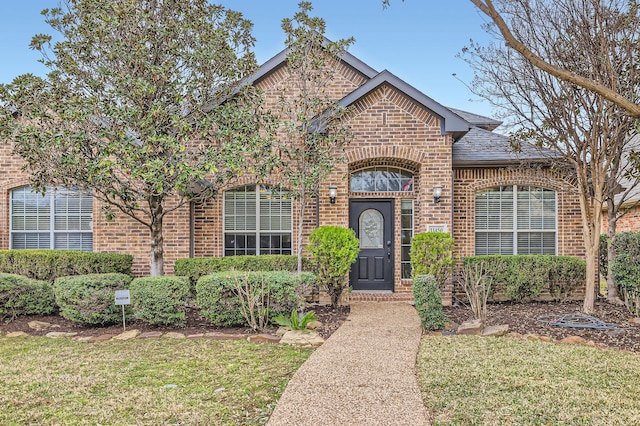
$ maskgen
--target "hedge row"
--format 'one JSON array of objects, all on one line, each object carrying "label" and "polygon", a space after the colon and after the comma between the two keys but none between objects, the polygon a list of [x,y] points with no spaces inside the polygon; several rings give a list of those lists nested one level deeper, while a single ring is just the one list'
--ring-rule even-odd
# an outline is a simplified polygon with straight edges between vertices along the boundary
[{"label": "hedge row", "polygon": [[555,300],[564,300],[571,297],[576,291],[584,286],[586,267],[584,260],[575,257],[547,255],[519,255],[511,256],[492,255],[468,257],[463,259],[463,266],[482,263],[484,273],[492,279],[492,300],[511,300],[519,302],[523,302],[535,299],[542,295],[546,295]]},{"label": "hedge row", "polygon": [[252,271],[230,272],[217,273],[201,277],[196,284],[197,301],[203,316],[217,326],[232,326],[245,325],[246,322],[240,311],[240,301],[235,290],[239,284],[255,290],[268,301],[268,317],[272,318],[280,314],[290,314],[292,310],[299,308],[302,302],[302,289],[306,286],[312,286],[315,280],[315,275],[308,272],[303,273],[299,276],[287,271],[264,272]]},{"label": "hedge row", "polygon": [[[288,271],[292,272],[297,271],[297,256],[289,255],[263,255],[257,256],[248,255],[244,256],[234,256],[199,258],[190,258],[180,259],[175,262],[174,270],[175,276],[187,276],[191,281],[194,284],[203,276],[215,273],[234,270],[243,271]],[[303,268],[306,272],[312,270],[312,265],[309,259],[303,258]]]},{"label": "hedge row", "polygon": [[103,273],[119,273],[131,275],[133,259],[131,255],[121,254],[60,250],[0,250],[0,273],[15,274],[38,280],[42,280],[52,283],[59,277]]},{"label": "hedge row", "polygon": [[9,317],[12,319],[20,315],[42,315],[52,313],[55,309],[55,302],[52,287],[48,282],[36,280],[19,275],[0,273],[0,320]]}]

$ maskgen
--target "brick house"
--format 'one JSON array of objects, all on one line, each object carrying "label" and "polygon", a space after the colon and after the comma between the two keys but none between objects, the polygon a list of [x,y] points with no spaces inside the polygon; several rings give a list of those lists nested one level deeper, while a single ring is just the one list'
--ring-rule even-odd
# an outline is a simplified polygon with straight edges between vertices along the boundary
[{"label": "brick house", "polygon": [[[308,215],[306,235],[317,225],[335,225],[354,228],[361,242],[361,255],[351,271],[352,298],[364,297],[374,291],[401,297],[411,293],[409,247],[412,234],[428,231],[450,231],[456,240],[456,255],[537,253],[583,256],[579,199],[549,173],[534,172],[518,166],[522,160],[539,161],[540,157],[533,149],[513,155],[505,137],[493,131],[501,122],[467,112],[448,108],[430,98],[388,71],[378,72],[349,53],[344,53],[329,91],[341,105],[353,108],[348,122],[355,138],[345,149],[345,159],[321,186],[317,207]],[[130,253],[134,256],[134,272],[140,275],[148,273],[149,256],[148,231],[122,214],[110,222],[105,220],[98,202],[74,190],[49,191],[45,197],[32,193],[19,159],[11,155],[10,146],[0,146],[0,160],[3,172],[0,176],[0,249],[39,248],[58,248]],[[278,183],[276,177],[259,186],[248,177],[234,187],[226,188],[206,204],[184,206],[165,219],[165,273],[172,273],[174,261],[178,258],[251,254],[295,254],[294,224],[296,217],[292,202],[270,186]],[[266,94],[267,106],[276,102],[279,87],[287,84],[284,70],[286,50],[262,65],[251,81]]]}]

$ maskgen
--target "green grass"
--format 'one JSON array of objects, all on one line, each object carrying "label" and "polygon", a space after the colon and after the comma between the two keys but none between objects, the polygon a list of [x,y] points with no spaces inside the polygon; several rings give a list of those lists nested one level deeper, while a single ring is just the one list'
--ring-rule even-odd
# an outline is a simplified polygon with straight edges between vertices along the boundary
[{"label": "green grass", "polygon": [[213,425],[264,424],[292,375],[310,354],[310,350],[267,344],[254,344],[242,341],[224,342],[204,339],[194,340],[164,339],[79,343],[68,339],[28,338],[0,338],[0,425],[22,425],[27,424],[50,425],[104,424],[115,425],[148,424]]},{"label": "green grass", "polygon": [[426,407],[434,425],[454,424],[459,425],[623,425],[640,424],[640,379],[640,355],[612,350],[604,351],[587,346],[575,345],[562,345],[507,338],[454,337],[429,337],[423,338],[418,359],[418,376]]}]

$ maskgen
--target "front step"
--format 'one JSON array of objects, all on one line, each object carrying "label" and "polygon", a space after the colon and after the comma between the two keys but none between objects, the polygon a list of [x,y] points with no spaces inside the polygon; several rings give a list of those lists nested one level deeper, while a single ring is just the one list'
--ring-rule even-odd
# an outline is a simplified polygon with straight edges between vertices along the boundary
[{"label": "front step", "polygon": [[413,294],[409,293],[395,293],[388,291],[372,291],[354,290],[349,295],[349,303],[358,302],[414,302]]}]

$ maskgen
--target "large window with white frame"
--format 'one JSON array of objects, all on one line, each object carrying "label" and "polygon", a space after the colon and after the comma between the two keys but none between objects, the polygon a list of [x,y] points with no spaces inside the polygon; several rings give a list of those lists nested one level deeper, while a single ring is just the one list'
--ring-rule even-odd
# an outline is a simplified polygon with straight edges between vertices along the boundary
[{"label": "large window with white frame", "polygon": [[224,256],[241,255],[292,254],[292,202],[286,191],[282,191],[272,187],[260,185],[251,185],[229,190],[224,193]]},{"label": "large window with white frame", "polygon": [[555,191],[541,187],[521,185],[508,185],[488,188],[475,193],[475,255],[501,254],[505,255],[524,254],[556,254],[557,238],[557,196]]},{"label": "large window with white frame", "polygon": [[55,188],[48,188],[44,196],[33,191],[31,187],[27,186],[11,190],[10,211],[10,249],[55,249],[93,251],[93,198],[90,194],[77,189]]}]

